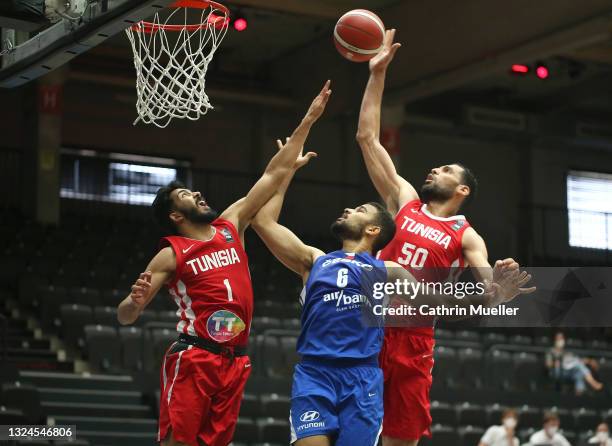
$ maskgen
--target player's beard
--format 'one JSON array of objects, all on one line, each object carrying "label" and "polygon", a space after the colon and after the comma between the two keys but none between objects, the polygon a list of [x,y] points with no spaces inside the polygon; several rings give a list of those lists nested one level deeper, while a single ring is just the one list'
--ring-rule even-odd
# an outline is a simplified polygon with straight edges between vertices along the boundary
[{"label": "player's beard", "polygon": [[452,198],[453,194],[453,190],[446,190],[434,184],[424,183],[421,188],[420,195],[421,201],[425,203],[434,202],[444,202]]},{"label": "player's beard", "polygon": [[217,218],[218,214],[214,209],[210,208],[204,212],[199,211],[197,208],[189,208],[189,210],[183,212],[186,219],[193,223],[200,224],[209,224],[213,222]]},{"label": "player's beard", "polygon": [[342,242],[345,240],[360,240],[360,231],[356,228],[352,227],[345,221],[336,221],[332,223],[330,229],[331,233]]}]

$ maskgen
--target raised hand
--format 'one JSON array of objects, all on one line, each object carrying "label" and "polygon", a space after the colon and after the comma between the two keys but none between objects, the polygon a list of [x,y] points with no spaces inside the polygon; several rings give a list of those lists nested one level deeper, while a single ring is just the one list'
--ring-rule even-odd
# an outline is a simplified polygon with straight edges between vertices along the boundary
[{"label": "raised hand", "polygon": [[[303,151],[303,146],[293,166],[293,170],[297,170],[304,166],[313,158],[319,155],[315,152],[307,152],[304,156]],[[289,137],[286,137],[284,145],[281,140],[277,138],[277,146],[279,150],[282,150],[289,141]]]},{"label": "raised hand", "polygon": [[306,117],[314,121],[316,121],[322,114],[326,106],[332,91],[329,87],[330,87],[331,81],[327,80],[324,85],[322,89],[312,102],[307,112]]},{"label": "raised hand", "polygon": [[503,260],[497,260],[493,268],[493,282],[488,284],[489,292],[501,303],[510,301],[519,295],[532,293],[536,291],[536,287],[524,287],[533,277],[525,271],[520,271],[520,267],[518,263],[512,259],[508,258]]},{"label": "raised hand", "polygon": [[393,42],[396,30],[392,29],[386,31],[384,39],[383,47],[380,52],[369,61],[369,67],[371,72],[381,72],[385,71],[390,63],[393,59],[396,52],[401,46],[401,44]]},{"label": "raised hand", "polygon": [[130,297],[135,304],[140,307],[144,306],[144,305],[149,297],[151,286],[151,281],[152,271],[147,271],[142,273],[141,273],[139,277],[133,285],[132,284],[131,290]]}]

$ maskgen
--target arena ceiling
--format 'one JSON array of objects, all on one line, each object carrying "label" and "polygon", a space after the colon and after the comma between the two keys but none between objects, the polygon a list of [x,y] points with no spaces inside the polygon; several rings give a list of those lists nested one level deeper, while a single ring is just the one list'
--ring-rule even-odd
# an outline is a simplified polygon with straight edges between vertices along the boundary
[{"label": "arena ceiling", "polygon": [[[387,25],[398,29],[397,38],[403,45],[389,74],[386,102],[413,106],[423,110],[436,109],[440,112],[461,101],[481,102],[545,112],[572,109],[595,113],[612,113],[612,0],[542,0],[538,1],[442,0],[368,0],[367,7],[378,13]],[[249,28],[241,33],[231,30],[216,55],[209,74],[211,89],[231,99],[240,96],[266,105],[291,106],[301,103],[323,79],[330,77],[336,82],[337,92],[332,110],[356,109],[360,95],[354,95],[354,87],[363,83],[368,69],[341,59],[333,47],[331,35],[335,21],[346,10],[365,6],[363,1],[347,0],[240,0],[228,4],[234,13],[244,14],[248,18]],[[76,80],[133,88],[133,68],[130,49],[124,35],[118,35],[71,62],[70,77]],[[537,79],[518,79],[509,75],[508,70],[512,63],[532,63],[542,61],[551,67],[551,78],[544,82]]]}]

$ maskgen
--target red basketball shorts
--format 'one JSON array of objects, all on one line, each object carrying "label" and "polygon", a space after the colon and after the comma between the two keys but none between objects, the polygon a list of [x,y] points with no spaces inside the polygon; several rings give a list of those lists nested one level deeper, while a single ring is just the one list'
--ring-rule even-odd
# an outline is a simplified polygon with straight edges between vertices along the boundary
[{"label": "red basketball shorts", "polygon": [[435,343],[433,337],[415,334],[408,329],[396,328],[386,328],[384,342],[380,357],[380,365],[383,370],[384,378],[384,407],[383,436],[406,440],[420,439],[423,435],[431,436],[430,429],[432,419],[430,413],[430,399],[429,395],[432,382],[433,352]]},{"label": "red basketball shorts", "polygon": [[191,446],[199,446],[198,438],[209,446],[228,446],[233,436],[239,412],[244,388],[251,370],[251,363],[247,356],[232,358],[215,354],[193,346],[175,342],[168,350],[163,360],[161,372],[161,390],[158,441],[165,439],[171,429],[175,440]]}]

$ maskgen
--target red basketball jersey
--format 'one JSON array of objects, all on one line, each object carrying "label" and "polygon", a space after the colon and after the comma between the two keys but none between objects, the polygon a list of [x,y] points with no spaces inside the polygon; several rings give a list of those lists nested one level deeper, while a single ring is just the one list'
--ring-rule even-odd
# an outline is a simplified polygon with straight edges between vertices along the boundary
[{"label": "red basketball jersey", "polygon": [[[455,280],[465,266],[462,247],[462,238],[464,231],[470,226],[464,215],[458,215],[446,218],[438,217],[430,213],[427,209],[427,205],[417,199],[409,202],[400,209],[395,218],[397,229],[395,237],[377,256],[381,259],[396,262],[409,271],[417,280],[436,281],[442,282]],[[433,328],[414,328],[422,334],[433,335]]]},{"label": "red basketball jersey", "polygon": [[170,236],[162,238],[160,248],[171,246],[176,256],[176,273],[168,288],[178,307],[177,314],[181,317],[177,327],[178,332],[230,345],[246,345],[251,324],[253,308],[253,292],[247,256],[236,229],[232,223],[224,219],[218,218],[212,223],[215,233],[210,240],[204,241],[178,236]]}]

